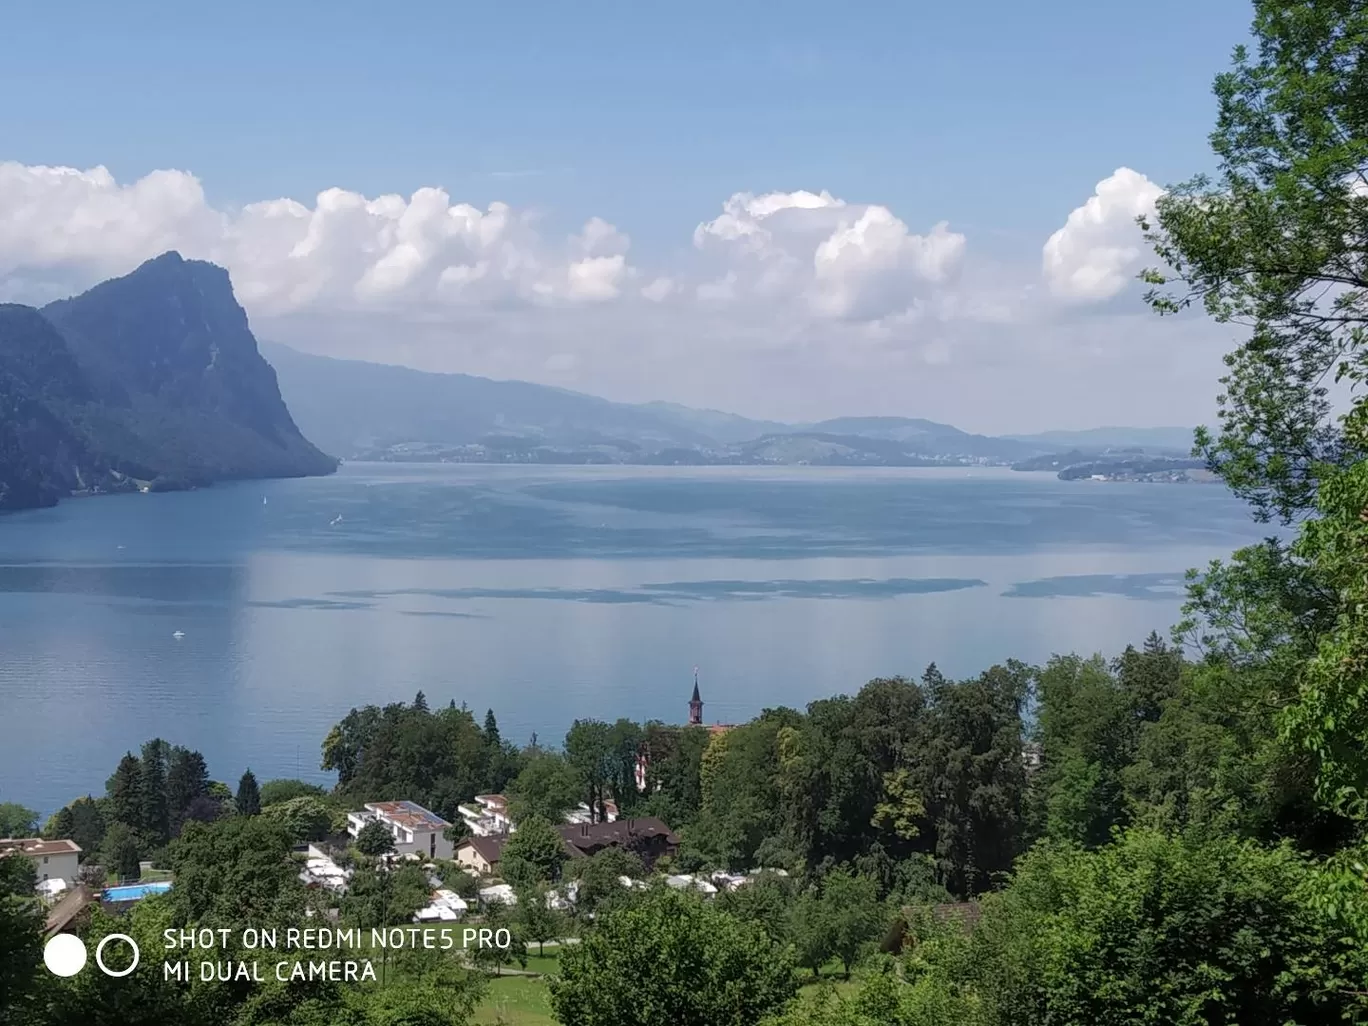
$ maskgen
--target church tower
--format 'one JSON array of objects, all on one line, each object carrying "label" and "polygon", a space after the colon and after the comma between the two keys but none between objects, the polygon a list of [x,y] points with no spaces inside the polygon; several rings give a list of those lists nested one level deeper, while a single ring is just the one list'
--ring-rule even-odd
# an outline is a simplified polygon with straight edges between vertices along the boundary
[{"label": "church tower", "polygon": [[694,685],[691,699],[689,703],[689,726],[697,726],[702,724],[703,706],[698,685],[698,672],[696,666],[694,672]]}]

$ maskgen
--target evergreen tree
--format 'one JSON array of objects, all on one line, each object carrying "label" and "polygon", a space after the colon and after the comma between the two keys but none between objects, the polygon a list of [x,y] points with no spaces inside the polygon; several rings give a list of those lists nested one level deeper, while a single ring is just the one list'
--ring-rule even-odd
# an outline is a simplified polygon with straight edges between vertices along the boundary
[{"label": "evergreen tree", "polygon": [[206,763],[201,753],[176,746],[172,751],[167,777],[166,789],[168,816],[173,836],[178,834],[188,811],[196,800],[207,795],[209,781]]},{"label": "evergreen tree", "polygon": [[492,748],[496,748],[502,745],[501,737],[494,712],[492,708],[487,710],[484,720],[483,732],[487,744]]},{"label": "evergreen tree", "polygon": [[166,786],[169,745],[161,739],[154,739],[143,746],[141,764],[141,829],[152,844],[159,846],[169,839],[170,833]]},{"label": "evergreen tree", "polygon": [[429,707],[424,692],[420,689],[416,694],[411,708],[416,712],[420,712],[425,713],[429,711]]},{"label": "evergreen tree", "polygon": [[132,829],[140,828],[142,821],[142,768],[138,759],[129,751],[121,760],[115,772],[107,783],[107,791],[114,820]]},{"label": "evergreen tree", "polygon": [[261,809],[260,794],[257,780],[249,767],[241,777],[236,794],[235,803],[239,814],[245,816],[254,816],[260,813]]}]

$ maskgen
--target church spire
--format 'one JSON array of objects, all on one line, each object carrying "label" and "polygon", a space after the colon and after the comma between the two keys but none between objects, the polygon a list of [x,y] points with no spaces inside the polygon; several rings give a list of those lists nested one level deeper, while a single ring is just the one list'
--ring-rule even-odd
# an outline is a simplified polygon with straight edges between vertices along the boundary
[{"label": "church spire", "polygon": [[689,725],[694,726],[702,724],[702,717],[703,703],[700,695],[698,683],[698,668],[694,667],[694,685],[689,707]]}]

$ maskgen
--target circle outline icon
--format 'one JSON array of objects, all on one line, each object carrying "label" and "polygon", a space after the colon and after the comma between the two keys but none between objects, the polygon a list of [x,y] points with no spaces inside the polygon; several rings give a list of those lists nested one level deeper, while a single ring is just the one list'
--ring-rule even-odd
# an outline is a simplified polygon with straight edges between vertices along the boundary
[{"label": "circle outline icon", "polygon": [[[95,961],[100,970],[110,977],[115,978],[125,977],[133,972],[140,963],[140,949],[136,942],[129,935],[118,933],[106,935],[97,945],[95,953]],[[113,971],[106,966],[102,959],[102,954],[106,945],[112,940],[121,940],[127,943],[133,950],[133,961],[126,969],[119,971]]]}]

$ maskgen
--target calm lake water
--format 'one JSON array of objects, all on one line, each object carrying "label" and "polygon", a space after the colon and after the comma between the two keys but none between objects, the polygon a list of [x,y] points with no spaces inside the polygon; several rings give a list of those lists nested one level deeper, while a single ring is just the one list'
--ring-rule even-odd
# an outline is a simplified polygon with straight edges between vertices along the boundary
[{"label": "calm lake water", "polygon": [[0,800],[20,801],[46,813],[81,794],[100,791],[122,753],[155,735],[205,752],[213,777],[234,783],[247,765],[262,779],[283,775],[320,779],[319,746],[330,725],[355,705],[410,699],[421,688],[431,702],[494,708],[506,738],[559,740],[574,717],[682,720],[697,664],[708,722],[743,720],[763,709],[856,689],[874,676],[917,675],[933,660],[949,674],[967,675],[1010,656],[1035,661],[1063,651],[1113,653],[1176,620],[1183,572],[1262,535],[1243,507],[1219,486],[1087,483],[1001,470],[869,470],[798,468],[549,468],[354,464],[330,478],[238,484],[189,493],[72,500],[52,509],[0,517]]}]

